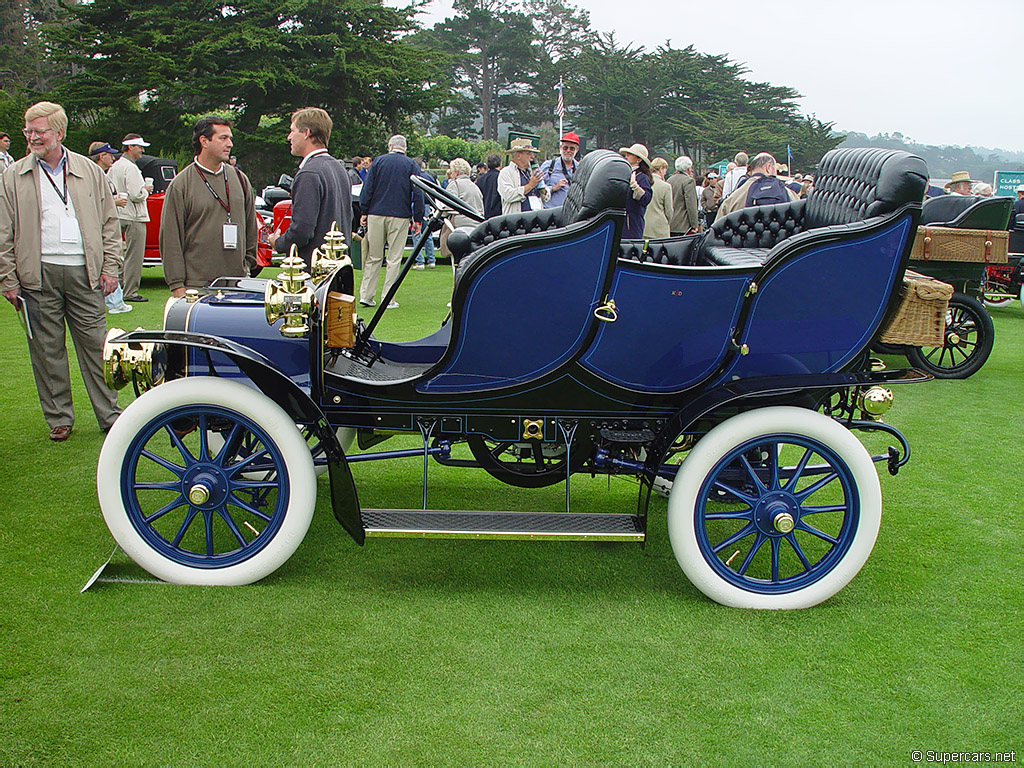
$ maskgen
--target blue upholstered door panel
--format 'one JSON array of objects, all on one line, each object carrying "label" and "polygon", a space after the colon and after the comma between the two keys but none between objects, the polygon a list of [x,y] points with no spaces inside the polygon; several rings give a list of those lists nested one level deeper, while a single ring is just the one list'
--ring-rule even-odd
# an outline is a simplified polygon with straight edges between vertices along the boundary
[{"label": "blue upholstered door panel", "polygon": [[472,392],[522,384],[544,376],[575,357],[597,321],[592,313],[601,301],[612,249],[615,221],[611,220],[572,239],[532,245],[492,255],[480,268],[467,273],[468,287],[458,286],[455,299],[456,312],[451,351],[438,373],[417,385],[419,392]]},{"label": "blue upholstered door panel", "polygon": [[726,354],[731,333],[736,324],[746,287],[752,278],[752,274],[711,268],[701,269],[646,268],[620,260],[609,294],[616,303],[618,318],[614,323],[602,323],[590,348],[581,361],[582,365],[603,379],[617,385],[641,391],[658,392],[681,391],[712,375]]},{"label": "blue upholstered door panel", "polygon": [[816,247],[786,260],[761,280],[743,324],[742,338],[738,342],[748,344],[749,354],[735,359],[718,381],[749,376],[831,372],[840,370],[868,345],[880,326],[895,283],[900,276],[900,259],[911,231],[912,218],[908,215],[897,219],[880,231]]}]

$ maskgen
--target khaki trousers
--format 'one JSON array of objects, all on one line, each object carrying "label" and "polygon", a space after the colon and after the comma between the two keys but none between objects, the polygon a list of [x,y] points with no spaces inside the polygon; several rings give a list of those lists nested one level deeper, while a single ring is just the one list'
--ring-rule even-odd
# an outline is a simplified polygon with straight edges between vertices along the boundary
[{"label": "khaki trousers", "polygon": [[398,276],[410,224],[410,218],[403,218],[369,215],[363,251],[362,275],[359,300],[365,303],[371,303],[374,299],[381,266],[386,254],[386,265],[385,278],[382,296],[386,295]]},{"label": "khaki trousers", "polygon": [[120,281],[125,297],[137,295],[140,286],[146,239],[146,222],[120,220],[121,232],[124,238],[124,258]]},{"label": "khaki trousers", "polygon": [[70,330],[82,376],[100,428],[105,430],[111,426],[121,411],[117,403],[117,392],[105,387],[102,370],[102,349],[106,332],[106,308],[101,288],[90,288],[85,266],[72,267],[41,263],[42,288],[38,291],[21,290],[29,316],[33,338],[28,340],[31,364],[44,417],[50,428],[75,424],[65,327]]}]

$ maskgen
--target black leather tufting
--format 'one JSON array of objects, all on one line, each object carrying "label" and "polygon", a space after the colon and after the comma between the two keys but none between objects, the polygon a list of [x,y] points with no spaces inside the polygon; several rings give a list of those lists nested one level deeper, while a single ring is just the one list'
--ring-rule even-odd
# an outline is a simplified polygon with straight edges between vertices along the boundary
[{"label": "black leather tufting", "polygon": [[695,236],[645,241],[641,240],[625,240],[620,243],[620,258],[647,263],[653,263],[666,265],[685,266],[694,264],[692,258],[695,252],[695,245],[698,240]]},{"label": "black leather tufting", "polygon": [[535,233],[587,220],[608,209],[624,209],[629,191],[630,166],[620,154],[606,150],[596,150],[589,153],[580,163],[568,188],[565,203],[561,207],[521,213],[514,213],[493,217],[481,223],[469,233],[455,232],[448,237],[448,246],[457,262],[466,255],[496,240],[516,235]]},{"label": "black leather tufting", "polygon": [[764,252],[796,234],[813,229],[857,222],[890,213],[907,203],[922,201],[927,183],[927,166],[921,158],[902,151],[870,148],[847,148],[830,151],[823,157],[814,180],[814,190],[807,199],[775,205],[741,209],[717,220],[704,237],[694,262],[702,264],[731,264],[746,263],[734,249],[755,249],[763,251],[753,257],[762,263],[766,257]]},{"label": "black leather tufting", "polygon": [[848,148],[831,150],[823,158],[814,177],[814,188],[807,200],[805,229],[855,222],[890,213],[909,202],[919,202],[923,200],[928,178],[927,165],[920,157],[901,151],[873,148]]}]

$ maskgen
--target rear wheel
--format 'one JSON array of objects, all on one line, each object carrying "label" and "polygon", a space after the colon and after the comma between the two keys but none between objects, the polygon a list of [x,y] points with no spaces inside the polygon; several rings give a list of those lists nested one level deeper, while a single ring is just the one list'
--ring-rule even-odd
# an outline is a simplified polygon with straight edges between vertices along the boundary
[{"label": "rear wheel", "polygon": [[943,347],[907,347],[907,358],[912,365],[928,372],[937,378],[960,379],[969,377],[982,367],[991,353],[994,340],[994,326],[990,315],[979,300],[956,291],[950,299],[946,315]]},{"label": "rear wheel", "polygon": [[546,487],[565,480],[567,475],[577,471],[582,467],[589,455],[589,440],[572,440],[568,469],[565,443],[547,443],[537,440],[514,442],[497,441],[475,435],[468,437],[468,445],[477,463],[496,479],[514,486],[532,488]]},{"label": "rear wheel", "polygon": [[293,421],[274,401],[238,382],[206,377],[175,380],[150,390],[131,404],[113,425],[101,451],[97,471],[98,498],[106,523],[120,546],[135,562],[155,576],[169,582],[202,585],[239,585],[259,580],[283,564],[303,540],[315,508],[316,484],[310,450]]},{"label": "rear wheel", "polygon": [[728,606],[767,609],[794,609],[816,605],[842,589],[862,567],[873,547],[881,520],[881,495],[879,481],[868,452],[852,433],[832,419],[814,411],[786,406],[756,409],[731,418],[715,427],[693,447],[677,474],[669,500],[668,525],[673,552],[686,575],[707,597]]}]

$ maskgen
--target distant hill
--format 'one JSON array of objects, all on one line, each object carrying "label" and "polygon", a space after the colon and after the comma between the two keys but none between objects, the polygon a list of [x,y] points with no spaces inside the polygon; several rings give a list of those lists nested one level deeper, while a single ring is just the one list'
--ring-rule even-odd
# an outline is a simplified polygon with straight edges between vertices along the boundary
[{"label": "distant hill", "polygon": [[941,179],[949,179],[955,171],[966,170],[975,179],[992,183],[996,170],[1010,171],[1024,169],[1024,152],[1018,152],[978,147],[940,146],[919,144],[897,132],[892,134],[882,134],[870,137],[863,133],[849,132],[840,147],[880,147],[906,150],[922,157],[927,163],[931,177]]}]

